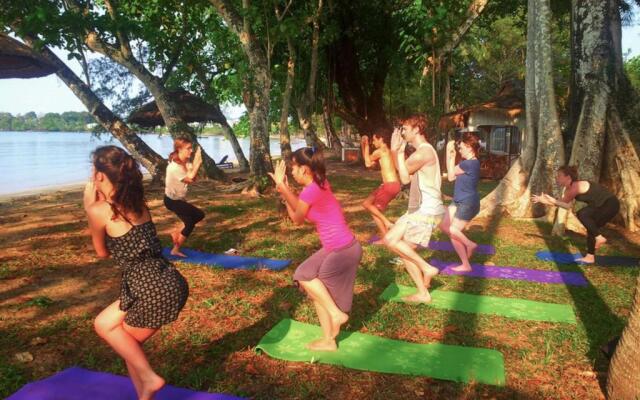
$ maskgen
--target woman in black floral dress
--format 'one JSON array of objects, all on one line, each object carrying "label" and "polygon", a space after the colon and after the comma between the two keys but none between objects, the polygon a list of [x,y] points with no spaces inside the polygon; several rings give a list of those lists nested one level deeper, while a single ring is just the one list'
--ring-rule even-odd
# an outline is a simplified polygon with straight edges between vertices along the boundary
[{"label": "woman in black floral dress", "polygon": [[163,325],[174,321],[183,307],[188,297],[188,286],[186,281],[173,265],[162,256],[162,248],[145,201],[141,174],[138,163],[122,149],[114,146],[105,146],[97,149],[93,154],[93,175],[84,192],[84,205],[88,218],[93,245],[99,257],[105,258],[111,255],[123,272],[119,299],[110,305],[97,316],[94,324],[96,332],[123,358],[140,399],[149,400],[165,384],[164,380],[153,371],[142,349],[142,343],[150,337]]}]

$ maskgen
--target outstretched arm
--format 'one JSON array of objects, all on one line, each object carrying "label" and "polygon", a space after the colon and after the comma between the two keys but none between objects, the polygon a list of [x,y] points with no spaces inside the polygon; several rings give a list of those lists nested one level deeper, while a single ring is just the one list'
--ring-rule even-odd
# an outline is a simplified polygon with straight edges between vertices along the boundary
[{"label": "outstretched arm", "polygon": [[535,203],[540,203],[548,205],[561,207],[565,209],[571,209],[573,201],[578,194],[578,183],[573,183],[565,192],[563,198],[559,200],[550,195],[543,192],[539,195],[533,195],[531,200]]}]

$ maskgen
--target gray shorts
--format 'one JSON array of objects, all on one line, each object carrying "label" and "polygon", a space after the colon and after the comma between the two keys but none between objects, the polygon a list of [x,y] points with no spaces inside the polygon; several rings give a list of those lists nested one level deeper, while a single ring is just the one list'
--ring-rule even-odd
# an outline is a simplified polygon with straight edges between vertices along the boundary
[{"label": "gray shorts", "polygon": [[423,247],[427,247],[434,229],[438,226],[444,215],[429,215],[416,212],[412,213],[406,213],[398,219],[394,225],[403,227],[403,240]]},{"label": "gray shorts", "polygon": [[342,248],[328,251],[323,248],[319,250],[299,265],[294,274],[293,279],[296,281],[310,281],[317,278],[324,284],[338,308],[344,312],[348,312],[351,310],[356,273],[362,257],[362,248],[359,242],[354,239],[351,243]]}]

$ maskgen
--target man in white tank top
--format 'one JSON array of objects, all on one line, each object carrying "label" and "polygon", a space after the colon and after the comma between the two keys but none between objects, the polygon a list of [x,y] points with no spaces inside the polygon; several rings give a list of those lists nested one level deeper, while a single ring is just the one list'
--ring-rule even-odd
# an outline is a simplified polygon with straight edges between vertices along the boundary
[{"label": "man in white tank top", "polygon": [[[391,149],[395,153],[400,180],[404,184],[411,183],[408,210],[393,226],[385,236],[384,241],[388,248],[400,256],[407,271],[416,285],[418,292],[403,299],[408,302],[428,303],[432,300],[428,290],[432,278],[440,271],[425,261],[415,250],[418,245],[425,247],[427,246],[434,228],[440,223],[445,212],[441,196],[441,175],[438,157],[436,151],[426,140],[426,128],[427,122],[424,116],[416,115],[406,119],[401,127],[395,130],[391,139]],[[410,157],[405,159],[405,148],[408,141],[416,150]]]}]

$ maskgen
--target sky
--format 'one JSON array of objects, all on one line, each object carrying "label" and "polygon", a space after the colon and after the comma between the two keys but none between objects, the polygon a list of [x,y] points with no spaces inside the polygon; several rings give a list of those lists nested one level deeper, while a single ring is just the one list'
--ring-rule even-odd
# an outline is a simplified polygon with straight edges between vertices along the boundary
[{"label": "sky", "polygon": [[[0,112],[8,112],[14,115],[26,113],[33,110],[38,114],[43,114],[49,112],[61,113],[67,111],[87,111],[83,105],[59,78],[54,74],[43,78],[25,79],[0,79]],[[640,55],[640,10],[635,10],[636,17],[631,27],[623,27],[622,38],[623,54],[628,58]],[[244,111],[243,107],[228,106],[223,108],[223,112],[229,120],[236,121]],[[81,69],[76,60],[66,62],[78,75],[82,76]],[[62,60],[67,60],[66,53],[61,50],[53,49]]]}]

